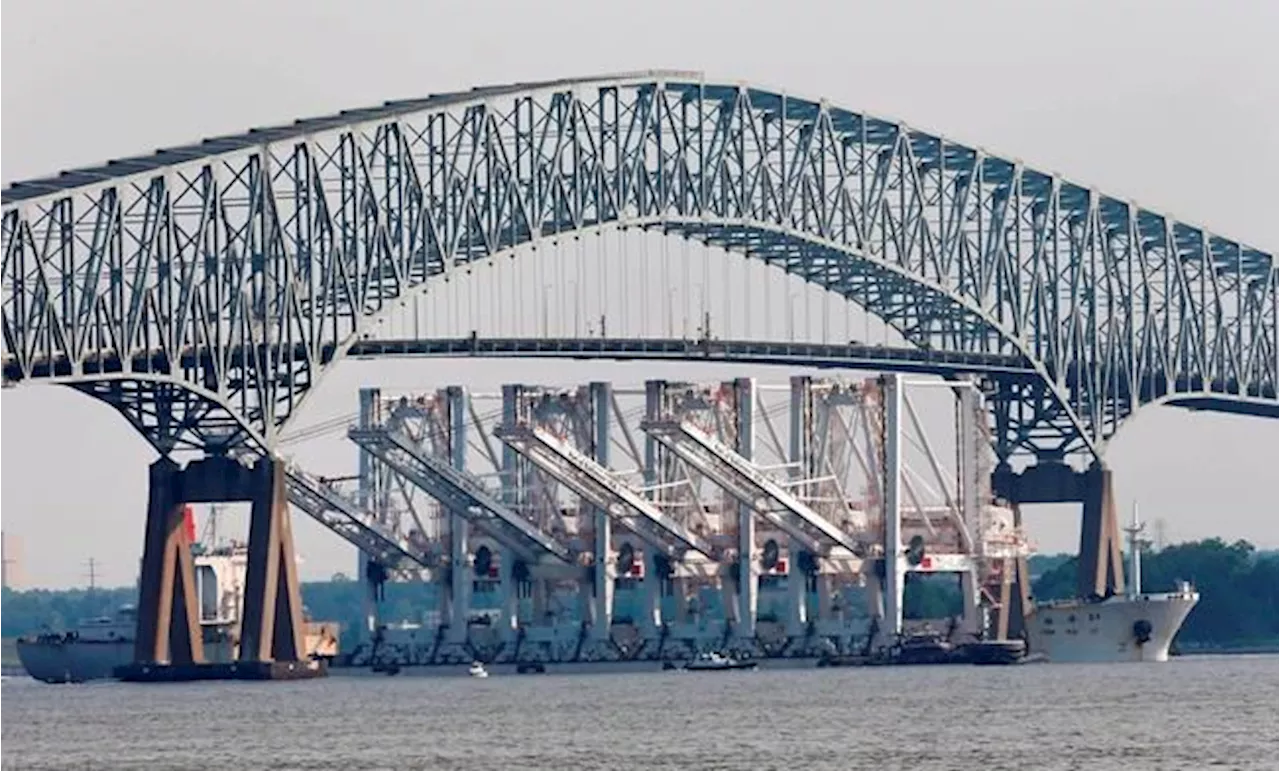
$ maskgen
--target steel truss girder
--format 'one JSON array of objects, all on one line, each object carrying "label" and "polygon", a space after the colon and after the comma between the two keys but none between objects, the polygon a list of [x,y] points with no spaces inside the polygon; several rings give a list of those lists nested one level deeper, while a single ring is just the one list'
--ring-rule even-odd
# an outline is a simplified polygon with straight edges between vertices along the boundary
[{"label": "steel truss girder", "polygon": [[1042,381],[992,379],[984,382],[984,391],[988,402],[996,455],[999,462],[1004,463],[1021,452],[1032,452],[1041,461],[1061,461],[1080,447],[1080,436],[1072,430],[1061,402],[1057,400]]},{"label": "steel truss girder", "polygon": [[527,425],[499,426],[495,433],[498,438],[589,502],[602,510],[669,557],[682,561],[691,550],[714,562],[718,558],[717,550],[697,533],[672,519],[630,487],[614,478],[611,471],[542,429]]},{"label": "steel truss girder", "polygon": [[380,428],[368,429],[352,428],[348,434],[352,440],[420,489],[440,501],[446,508],[459,514],[496,540],[511,549],[521,558],[536,564],[542,555],[549,555],[567,564],[575,564],[574,555],[569,548],[501,502],[479,482],[465,472],[454,468],[446,461],[424,452],[399,431]]},{"label": "steel truss girder", "polygon": [[745,85],[708,82],[696,73],[646,72],[618,76],[483,88],[305,120],[13,185],[3,191],[0,219],[0,332],[6,380],[39,379],[54,371],[87,383],[114,366],[119,376],[167,377],[210,394],[253,430],[238,440],[268,437],[291,417],[332,359],[341,358],[376,317],[429,278],[547,236],[612,224],[660,229],[744,252],[842,295],[882,316],[921,349],[1027,357],[1081,448],[1096,453],[1125,417],[1143,404],[1197,396],[1215,410],[1231,400],[1277,401],[1277,269],[1274,256],[1074,182],[908,126],[814,100]]},{"label": "steel truss girder", "polygon": [[162,455],[168,455],[177,450],[191,450],[217,454],[250,448],[260,451],[266,443],[245,419],[215,395],[201,392],[171,378],[119,376],[77,381],[60,381],[74,389],[103,401],[115,409]]},{"label": "steel truss girder", "polygon": [[709,477],[742,503],[760,512],[774,524],[815,553],[824,556],[830,553],[832,546],[840,546],[856,554],[863,547],[853,536],[843,531],[818,514],[731,449],[686,421],[645,419],[640,427],[671,451]]},{"label": "steel truss girder", "polygon": [[375,516],[365,511],[323,481],[315,479],[290,464],[285,470],[286,493],[290,502],[326,527],[357,547],[365,554],[392,571],[408,573],[420,573],[417,568],[430,569],[439,567],[438,562],[397,533],[380,525]]}]

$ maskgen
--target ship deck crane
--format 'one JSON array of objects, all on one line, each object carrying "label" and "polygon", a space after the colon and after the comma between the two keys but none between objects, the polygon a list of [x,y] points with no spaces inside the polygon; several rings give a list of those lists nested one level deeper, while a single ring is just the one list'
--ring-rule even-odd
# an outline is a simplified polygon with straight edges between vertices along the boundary
[{"label": "ship deck crane", "polygon": [[374,515],[366,511],[328,484],[307,474],[295,466],[286,465],[285,478],[286,492],[289,502],[338,535],[354,545],[377,562],[392,571],[413,571],[415,566],[431,569],[437,566],[431,556],[415,546],[406,538],[379,523]]},{"label": "ship deck crane", "polygon": [[719,484],[731,495],[757,511],[807,549],[820,556],[829,556],[832,546],[842,546],[857,555],[863,546],[851,535],[838,528],[798,499],[740,455],[713,437],[686,421],[669,419],[648,419],[641,422],[641,428],[661,444]]},{"label": "ship deck crane", "polygon": [[550,555],[562,563],[573,564],[575,555],[567,546],[503,503],[478,480],[466,472],[455,468],[446,461],[424,452],[399,431],[382,428],[351,428],[348,433],[350,439],[394,470],[420,489],[438,500],[449,510],[462,516],[525,560],[536,564],[542,555]]},{"label": "ship deck crane", "polygon": [[[683,560],[690,551],[714,561],[717,557],[716,550],[707,540],[666,514],[636,491],[615,478],[611,470],[598,463],[546,430],[523,423],[496,428],[495,436],[592,504],[601,509],[670,558]],[[675,545],[658,533],[675,540]]]}]

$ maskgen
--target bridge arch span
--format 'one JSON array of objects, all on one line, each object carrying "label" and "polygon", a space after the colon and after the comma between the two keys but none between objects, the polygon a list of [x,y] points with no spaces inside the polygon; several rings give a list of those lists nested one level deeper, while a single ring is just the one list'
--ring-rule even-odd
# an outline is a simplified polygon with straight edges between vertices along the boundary
[{"label": "bridge arch span", "polygon": [[[3,337],[6,380],[53,379],[111,399],[96,383],[128,378],[190,391],[236,417],[232,444],[261,445],[292,415],[326,368],[360,340],[369,319],[434,276],[546,237],[605,226],[652,228],[747,253],[852,299],[882,317],[923,350],[1021,356],[1038,379],[1015,396],[1038,401],[1036,421],[1066,425],[1068,440],[1053,451],[1093,451],[1138,404],[1185,395],[1223,402],[1276,399],[1276,268],[1273,256],[1073,182],[893,121],[750,85],[708,82],[695,72],[648,73],[479,88],[264,128],[13,185],[3,192]],[[178,438],[149,436],[159,448]]]}]

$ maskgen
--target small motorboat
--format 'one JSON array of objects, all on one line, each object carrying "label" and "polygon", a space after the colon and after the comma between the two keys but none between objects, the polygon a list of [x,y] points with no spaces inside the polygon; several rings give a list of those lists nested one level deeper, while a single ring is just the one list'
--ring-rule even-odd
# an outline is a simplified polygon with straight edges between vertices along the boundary
[{"label": "small motorboat", "polygon": [[468,673],[471,677],[482,678],[487,678],[489,674],[482,663],[478,661],[473,661],[469,668]]},{"label": "small motorboat", "polygon": [[693,660],[685,664],[684,669],[688,671],[717,671],[740,670],[753,670],[758,667],[758,663],[754,661],[740,661],[731,657],[723,655],[717,652],[701,653]]}]

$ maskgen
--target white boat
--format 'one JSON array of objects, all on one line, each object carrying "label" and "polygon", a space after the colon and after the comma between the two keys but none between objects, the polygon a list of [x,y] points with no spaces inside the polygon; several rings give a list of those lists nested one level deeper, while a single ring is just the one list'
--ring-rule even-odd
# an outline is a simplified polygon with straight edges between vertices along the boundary
[{"label": "white boat", "polygon": [[478,661],[473,661],[467,673],[472,677],[481,678],[487,678],[489,674],[482,663]]},{"label": "white boat", "polygon": [[1028,646],[1031,653],[1043,655],[1049,662],[1163,662],[1168,660],[1170,644],[1200,597],[1189,582],[1179,582],[1174,591],[1163,593],[1144,593],[1141,589],[1141,548],[1137,537],[1142,528],[1135,504],[1132,525],[1126,529],[1130,554],[1130,580],[1127,594],[1096,600],[1070,600],[1038,604],[1027,619]]},{"label": "white boat", "polygon": [[717,671],[740,670],[752,670],[757,668],[758,663],[754,661],[740,661],[731,657],[725,656],[717,652],[700,654],[691,661],[685,664],[684,669],[688,671]]},{"label": "white boat", "polygon": [[[16,647],[20,662],[31,677],[49,683],[77,683],[112,678],[116,668],[131,663],[134,657],[137,611],[133,605],[125,605],[113,615],[89,619],[64,632],[50,632],[17,640]],[[238,653],[238,634],[247,569],[247,545],[234,541],[218,544],[212,518],[207,536],[192,546],[198,608],[206,661],[212,662],[232,662]],[[338,628],[336,624],[306,622],[304,637],[308,657],[334,657],[338,651]],[[190,519],[189,529],[194,529],[194,519]],[[189,507],[185,516],[192,517]]]}]

